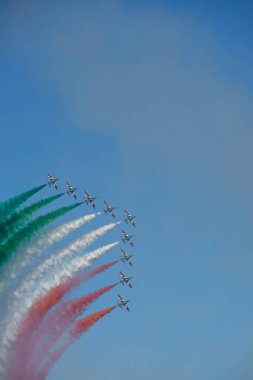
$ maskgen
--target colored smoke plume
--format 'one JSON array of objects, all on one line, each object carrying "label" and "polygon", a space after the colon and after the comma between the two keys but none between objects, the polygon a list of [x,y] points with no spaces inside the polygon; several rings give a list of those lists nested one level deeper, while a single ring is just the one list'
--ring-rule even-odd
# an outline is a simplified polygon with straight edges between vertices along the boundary
[{"label": "colored smoke plume", "polygon": [[23,228],[17,231],[16,234],[0,247],[0,266],[2,266],[10,257],[17,248],[26,241],[32,238],[37,232],[48,224],[75,208],[79,206],[82,203],[77,203],[72,205],[59,208],[59,209],[52,211],[44,215],[38,217]]},{"label": "colored smoke plume", "polygon": [[58,349],[51,352],[46,362],[40,369],[34,378],[34,379],[43,380],[46,378],[48,373],[52,367],[60,358],[64,353],[69,346],[77,340],[80,336],[86,332],[97,322],[115,309],[115,305],[114,307],[107,308],[93,313],[82,319],[76,322],[69,334],[64,344]]},{"label": "colored smoke plume", "polygon": [[20,275],[21,270],[30,266],[31,262],[38,257],[39,257],[42,252],[80,227],[86,223],[90,221],[100,214],[100,212],[92,214],[61,224],[52,229],[40,233],[32,239],[24,244],[22,248],[17,250],[15,253],[15,257],[12,256],[8,262],[4,267],[4,271],[1,275],[0,284],[0,293],[7,288],[13,284],[13,279]]},{"label": "colored smoke plume", "polygon": [[[23,357],[22,363],[27,363],[27,369],[26,376],[29,378],[34,371],[38,368],[40,363],[44,361],[47,357],[48,352],[50,352],[64,334],[65,331],[68,331],[75,319],[76,319],[85,311],[88,306],[100,297],[115,287],[118,284],[113,284],[100,289],[80,298],[65,302],[59,305],[59,306],[56,310],[49,314],[44,319],[39,327],[35,329],[27,345],[27,339],[20,348],[20,352]],[[36,352],[32,360],[30,360],[34,352]]]},{"label": "colored smoke plume", "polygon": [[47,185],[43,183],[43,185],[33,188],[16,196],[5,201],[0,203],[0,219],[1,223],[18,208],[21,204],[25,202],[31,197],[42,189]]},{"label": "colored smoke plume", "polygon": [[61,197],[65,193],[61,193],[50,197],[45,198],[36,202],[25,208],[17,212],[16,211],[8,218],[2,223],[0,225],[0,233],[1,245],[2,247],[4,241],[12,236],[16,233],[18,228],[24,227],[26,223],[30,220],[30,216],[38,210]]}]

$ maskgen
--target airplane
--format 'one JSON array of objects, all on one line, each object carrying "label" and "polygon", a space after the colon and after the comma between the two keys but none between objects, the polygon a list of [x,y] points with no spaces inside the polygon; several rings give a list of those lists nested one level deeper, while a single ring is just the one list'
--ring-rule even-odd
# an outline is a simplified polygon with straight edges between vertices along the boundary
[{"label": "airplane", "polygon": [[123,285],[127,284],[131,289],[132,287],[132,283],[131,285],[130,281],[132,277],[127,277],[124,273],[120,271],[121,278],[120,279],[120,283]]},{"label": "airplane", "polygon": [[124,307],[127,311],[131,311],[130,310],[127,304],[129,301],[130,300],[124,300],[124,298],[118,294],[118,298],[117,303],[120,308]]},{"label": "airplane", "polygon": [[135,235],[131,235],[127,234],[124,230],[120,230],[122,231],[122,239],[121,239],[124,243],[128,242],[131,246],[135,246],[134,245],[132,241],[132,237]]},{"label": "airplane", "polygon": [[76,192],[77,188],[78,187],[74,187],[67,181],[66,181],[67,187],[66,192],[68,195],[72,195],[76,200],[77,198]]},{"label": "airplane", "polygon": [[128,262],[130,266],[133,266],[131,259],[132,255],[128,255],[122,248],[121,250],[121,254],[122,252],[123,257],[121,257],[121,261],[124,262]]},{"label": "airplane", "polygon": [[114,209],[115,211],[116,207],[111,207],[109,203],[106,201],[104,201],[104,211],[107,215],[111,215],[114,219],[115,217],[115,213],[113,211]]},{"label": "airplane", "polygon": [[57,182],[58,178],[54,178],[52,174],[49,172],[48,173],[48,184],[51,188],[51,184],[57,191],[58,189]]},{"label": "airplane", "polygon": [[130,212],[128,212],[125,208],[124,212],[125,216],[124,220],[126,223],[130,222],[135,228],[136,226],[134,219],[137,217],[134,215],[130,214]]},{"label": "airplane", "polygon": [[85,192],[86,196],[84,198],[85,203],[88,205],[89,203],[91,204],[94,209],[95,207],[95,202],[94,202],[97,197],[92,197],[86,190]]}]

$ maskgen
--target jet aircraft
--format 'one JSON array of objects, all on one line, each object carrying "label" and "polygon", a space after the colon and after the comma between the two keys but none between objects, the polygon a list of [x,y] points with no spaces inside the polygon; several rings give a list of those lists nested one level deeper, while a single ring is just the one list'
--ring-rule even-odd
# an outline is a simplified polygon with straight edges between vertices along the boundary
[{"label": "jet aircraft", "polygon": [[125,243],[127,242],[128,243],[132,246],[134,246],[133,242],[132,241],[132,237],[135,235],[131,235],[127,234],[124,230],[120,230],[122,231],[122,238],[121,240]]},{"label": "jet aircraft", "polygon": [[98,198],[96,197],[92,197],[86,190],[85,193],[86,194],[84,198],[84,200],[87,205],[90,204],[91,204],[94,209],[95,207],[95,203],[94,201]]},{"label": "jet aircraft", "polygon": [[121,275],[120,279],[120,283],[123,285],[127,284],[131,289],[132,287],[132,285],[130,281],[132,277],[127,277],[124,273],[120,271],[120,275]]},{"label": "jet aircraft", "polygon": [[78,187],[73,187],[68,181],[66,182],[67,186],[66,192],[68,195],[72,195],[76,200],[77,198],[76,192],[77,188]]},{"label": "jet aircraft", "polygon": [[124,212],[125,215],[124,220],[127,224],[129,222],[135,227],[136,227],[135,220],[133,220],[137,217],[134,215],[133,215],[125,209]]},{"label": "jet aircraft", "polygon": [[131,266],[133,266],[131,259],[132,255],[128,255],[123,249],[121,249],[121,253],[123,256],[121,257],[121,261],[124,262],[129,262],[127,263]]},{"label": "jet aircraft", "polygon": [[52,185],[57,191],[58,189],[58,187],[57,182],[58,178],[54,178],[54,177],[49,171],[48,173],[48,184],[51,188]]},{"label": "jet aircraft", "polygon": [[117,303],[120,308],[124,307],[127,311],[131,311],[130,310],[127,304],[129,301],[130,300],[125,300],[123,297],[118,294],[118,298]]},{"label": "jet aircraft", "polygon": [[104,211],[107,215],[111,215],[114,219],[115,217],[115,213],[113,211],[117,208],[115,207],[110,206],[110,204],[106,201],[104,201]]}]

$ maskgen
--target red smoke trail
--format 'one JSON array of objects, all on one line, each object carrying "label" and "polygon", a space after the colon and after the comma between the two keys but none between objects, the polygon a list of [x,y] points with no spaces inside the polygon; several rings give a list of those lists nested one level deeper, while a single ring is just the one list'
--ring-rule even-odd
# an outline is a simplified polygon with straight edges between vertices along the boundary
[{"label": "red smoke trail", "polygon": [[117,263],[119,261],[115,261],[102,265],[87,272],[82,273],[76,276],[72,279],[69,279],[52,289],[32,306],[27,317],[22,323],[16,341],[15,346],[11,355],[14,359],[11,364],[10,372],[8,380],[17,380],[13,374],[19,374],[18,380],[19,378],[21,380],[21,374],[24,370],[24,361],[30,351],[30,346],[29,341],[32,340],[33,332],[41,322],[47,313],[68,293],[84,281],[89,279],[101,273]]},{"label": "red smoke trail", "polygon": [[40,370],[38,374],[34,377],[26,378],[26,380],[45,380],[46,377],[51,368],[59,359],[64,353],[69,346],[73,343],[84,333],[89,330],[92,326],[106,315],[110,313],[114,310],[116,306],[108,308],[96,312],[89,315],[87,317],[77,321],[71,330],[64,344],[57,350],[51,352],[49,357],[47,361]]},{"label": "red smoke trail", "polygon": [[87,272],[79,274],[72,279],[69,279],[57,286],[52,289],[45,295],[33,305],[29,312],[29,314],[25,321],[23,322],[21,330],[22,330],[22,335],[26,334],[31,331],[31,329],[37,326],[50,309],[54,307],[65,295],[76,287],[82,282],[91,278],[99,274],[108,269],[117,263],[119,261],[112,261],[114,262],[107,263]]},{"label": "red smoke trail", "polygon": [[94,277],[95,276],[103,272],[119,262],[119,260],[117,260],[106,264],[104,264],[87,272],[83,273],[82,273],[78,275],[72,279],[68,280],[69,284],[68,283],[69,289],[66,291],[69,291],[76,287],[84,281]]},{"label": "red smoke trail", "polygon": [[108,308],[95,312],[80,320],[76,322],[76,323],[70,333],[70,336],[75,340],[79,338],[81,334],[82,334],[88,330],[94,324],[99,320],[112,311],[117,307],[115,306]]},{"label": "red smoke trail", "polygon": [[[87,306],[109,291],[114,288],[117,284],[113,284],[100,289],[78,299],[67,301],[59,306],[52,314],[50,314],[44,319],[39,328],[34,334],[32,340],[29,345],[29,352],[25,359],[25,363],[27,363],[26,379],[31,378],[38,368],[40,363],[41,363],[47,358],[47,354],[54,346],[57,342],[71,326],[75,319],[76,319],[86,310]],[[36,349],[39,342],[40,346]],[[32,358],[33,352],[35,354]]]}]

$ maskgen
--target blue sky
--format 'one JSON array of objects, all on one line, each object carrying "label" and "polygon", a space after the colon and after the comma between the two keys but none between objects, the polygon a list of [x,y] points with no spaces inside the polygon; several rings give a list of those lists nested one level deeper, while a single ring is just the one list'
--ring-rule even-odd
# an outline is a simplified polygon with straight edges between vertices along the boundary
[{"label": "blue sky", "polygon": [[[4,199],[45,181],[48,169],[60,176],[62,188],[66,179],[98,195],[101,207],[104,198],[121,208],[127,207],[138,214],[133,274],[133,292],[122,292],[131,298],[131,314],[116,311],[102,321],[70,349],[52,371],[49,379],[83,379],[144,379],[198,380],[251,379],[253,370],[251,362],[253,342],[252,326],[253,310],[251,299],[253,287],[252,232],[253,213],[252,94],[252,24],[253,10],[250,2],[191,1],[103,1],[47,2],[0,2],[0,120],[1,130],[0,149],[2,184],[0,198]],[[120,268],[114,268],[81,289],[85,291],[113,282]],[[94,309],[113,304],[116,292],[112,292],[95,304]],[[104,241],[117,239],[118,235],[114,230]],[[102,215],[100,221],[92,222],[94,226],[109,221]],[[78,209],[74,215],[81,215],[83,210]],[[117,252],[111,252],[111,258],[117,257]]]}]

